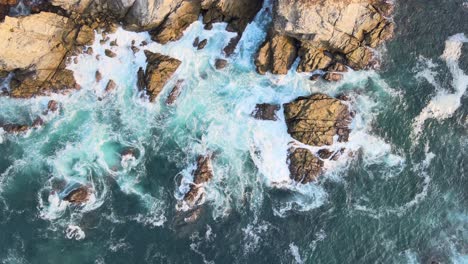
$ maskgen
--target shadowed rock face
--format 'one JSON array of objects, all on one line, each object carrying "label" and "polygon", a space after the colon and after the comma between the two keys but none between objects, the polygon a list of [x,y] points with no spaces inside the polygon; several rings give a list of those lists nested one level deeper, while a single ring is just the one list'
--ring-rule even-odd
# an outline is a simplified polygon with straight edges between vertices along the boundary
[{"label": "shadowed rock face", "polygon": [[253,112],[252,111],[252,115],[255,119],[264,120],[269,120],[276,121],[277,117],[276,112],[280,109],[280,105],[263,103],[264,104],[257,104]]},{"label": "shadowed rock face", "polygon": [[389,18],[393,11],[393,5],[383,0],[313,0],[309,1],[299,0],[274,0],[272,34],[269,34],[259,51],[257,61],[262,62],[257,64],[258,73],[263,73],[267,71],[283,74],[291,67],[292,63],[284,63],[291,61],[290,54],[295,53],[296,47],[282,45],[283,50],[275,52],[273,62],[260,59],[265,56],[265,47],[274,46],[278,41],[278,35],[296,40],[298,45],[300,62],[297,70],[301,72],[311,72],[317,70],[326,70],[335,62],[343,62],[336,59],[337,55],[345,60],[345,64],[355,69],[361,69],[370,65],[373,59],[373,53],[371,49],[376,47],[393,36],[394,24]]},{"label": "shadowed rock face", "polygon": [[162,90],[167,81],[170,79],[181,63],[182,62],[178,60],[158,53],[153,53],[149,51],[145,50],[145,56],[146,54],[148,64],[145,73],[145,78],[146,90],[149,96],[151,101],[155,101],[156,98]]},{"label": "shadowed rock face", "polygon": [[[301,97],[290,103],[284,105],[284,112],[289,134],[295,139],[309,146],[323,146],[332,145],[336,136],[340,142],[347,142],[350,131],[349,127],[352,118],[348,106],[339,100],[323,94],[315,94],[309,97]],[[307,183],[316,180],[322,172],[322,168],[324,164],[323,160],[331,158],[333,160],[338,159],[341,151],[335,153],[324,148],[320,150],[317,156],[308,149],[294,147],[289,150],[288,161],[291,179],[301,183]]]}]

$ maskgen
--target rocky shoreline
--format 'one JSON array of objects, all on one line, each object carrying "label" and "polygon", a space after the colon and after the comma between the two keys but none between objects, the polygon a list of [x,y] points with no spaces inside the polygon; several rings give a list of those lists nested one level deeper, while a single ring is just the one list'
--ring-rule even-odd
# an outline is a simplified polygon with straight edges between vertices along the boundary
[{"label": "rocky shoreline", "polygon": [[[84,47],[94,42],[95,31],[112,32],[118,25],[133,31],[148,31],[154,41],[164,44],[181,38],[185,29],[201,16],[206,29],[210,30],[215,22],[227,22],[226,30],[238,33],[223,50],[227,58],[232,54],[246,27],[254,18],[263,5],[263,0],[168,0],[162,1],[50,0],[34,7],[34,12],[30,16],[10,17],[8,11],[18,1],[2,0],[0,4],[0,49],[0,80],[12,75],[9,90],[2,93],[14,98],[28,98],[80,88],[71,71],[65,68],[72,56],[84,52],[93,52]],[[339,81],[350,68],[356,70],[379,66],[374,49],[392,37],[394,26],[392,21],[393,5],[384,0],[320,0],[302,1],[274,0],[270,12],[273,18],[266,39],[260,46],[254,60],[258,74],[285,74],[292,68],[294,61],[300,59],[296,71],[310,73],[313,80],[321,76],[328,81]],[[296,142],[291,144],[287,160],[292,181],[302,184],[316,181],[323,172],[325,162],[338,160],[344,149],[334,150],[329,148],[334,142],[348,142],[353,114],[347,102],[324,94],[314,94],[307,97],[298,98],[283,106],[288,132]],[[182,62],[168,56],[144,50],[147,61],[146,69],[140,68],[136,74],[139,78],[136,86],[154,102]],[[192,213],[186,222],[196,221],[204,195],[204,187],[214,176],[211,163],[214,157],[206,155],[198,157],[196,168],[193,172],[193,183],[183,199]],[[252,118],[266,121],[277,121],[281,106],[260,102],[252,112]],[[0,126],[6,133],[20,133],[42,125],[41,119],[30,125],[4,124]],[[80,188],[65,200],[75,204],[86,200],[92,190],[85,188]],[[168,105],[174,105],[183,86],[183,80],[178,80],[166,101]],[[216,59],[215,68],[221,70],[228,64],[225,59]],[[207,40],[195,40],[194,47],[201,49],[207,44]],[[106,93],[118,88],[111,79],[106,86]],[[137,53],[144,45],[137,47],[132,42],[132,50]],[[110,50],[106,50],[106,55],[111,58],[117,56]],[[317,153],[313,153],[308,147],[321,147]],[[101,73],[96,72],[96,82],[102,79]],[[49,111],[57,111],[53,104]]]}]

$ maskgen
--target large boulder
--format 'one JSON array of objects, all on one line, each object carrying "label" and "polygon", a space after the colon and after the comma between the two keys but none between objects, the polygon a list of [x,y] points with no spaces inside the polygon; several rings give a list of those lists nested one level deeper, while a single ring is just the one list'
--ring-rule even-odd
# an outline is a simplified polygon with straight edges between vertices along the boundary
[{"label": "large boulder", "polygon": [[[300,47],[299,53],[300,61],[298,71],[307,72],[318,70],[326,70],[335,60],[335,55],[339,55],[345,58],[346,64],[355,69],[361,69],[369,66],[373,58],[372,49],[392,37],[394,25],[389,17],[393,11],[393,5],[385,0],[314,0],[310,1],[298,0],[274,0],[273,21],[272,30],[275,34],[269,34],[265,43],[272,42],[278,35],[296,39]],[[282,64],[286,61],[290,61],[289,54],[279,54],[267,68],[263,65],[257,65],[260,73],[267,71],[275,72],[276,64]],[[258,57],[263,56],[260,51]]]},{"label": "large boulder", "polygon": [[[94,34],[92,30],[83,28],[75,25],[67,18],[53,13],[41,12],[41,13],[23,17],[6,17],[5,21],[0,26],[0,71],[12,72],[16,73],[11,83],[11,97],[29,97],[37,95],[45,94],[51,91],[58,91],[69,88],[74,88],[77,86],[73,74],[70,70],[65,69],[65,62],[68,54],[78,45],[88,44],[93,40]],[[79,36],[87,40],[88,43],[77,41]]]},{"label": "large boulder", "polygon": [[196,168],[193,172],[193,182],[190,187],[190,190],[186,193],[184,197],[184,201],[188,204],[190,208],[193,208],[200,204],[203,199],[204,193],[204,185],[210,181],[213,177],[213,173],[211,157],[210,155],[205,156],[201,155],[197,159],[197,164]]},{"label": "large boulder", "polygon": [[286,74],[291,67],[295,60],[297,56],[297,49],[296,40],[290,37],[270,32],[269,36],[266,40],[261,46],[258,52],[257,56],[255,60],[255,64],[257,67],[257,71],[261,74],[265,74],[268,70],[275,74]]},{"label": "large boulder", "polygon": [[346,141],[349,134],[349,126],[352,119],[350,111],[347,105],[337,99],[324,94],[315,94],[309,97],[301,97],[290,103],[284,104],[284,109],[285,117],[288,128],[288,133],[295,139],[305,144],[313,146],[321,146],[333,144],[333,139],[335,135],[339,135],[338,141]]},{"label": "large boulder", "polygon": [[[144,75],[145,77],[144,82],[146,86],[146,91],[150,98],[150,101],[154,101],[162,90],[167,81],[169,80],[180,65],[182,61],[175,59],[168,56],[157,53],[153,53],[149,51],[145,50],[145,54],[147,59],[147,67]],[[140,79],[139,83],[143,82]]]},{"label": "large boulder", "polygon": [[[353,117],[348,106],[341,101],[324,94],[315,94],[309,97],[301,97],[290,103],[284,105],[284,112],[289,134],[298,141],[309,146],[320,147],[328,146],[333,144],[336,137],[339,142],[344,142],[348,141],[350,130],[349,126]],[[289,149],[288,162],[291,180],[292,179],[300,183],[307,183],[316,180],[322,172],[325,160],[329,159],[336,160],[343,150],[333,152],[323,147],[317,154],[313,153],[308,149],[296,146]]]}]

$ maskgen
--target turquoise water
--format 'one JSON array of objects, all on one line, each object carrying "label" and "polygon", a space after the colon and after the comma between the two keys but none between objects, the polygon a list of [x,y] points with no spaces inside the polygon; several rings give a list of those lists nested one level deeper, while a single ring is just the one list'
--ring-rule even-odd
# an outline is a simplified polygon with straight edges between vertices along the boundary
[{"label": "turquoise water", "polygon": [[[383,61],[381,71],[349,72],[342,83],[310,82],[307,76],[291,71],[287,76],[259,75],[255,73],[253,58],[257,46],[263,39],[269,18],[262,11],[248,28],[227,68],[218,72],[213,64],[233,34],[224,31],[225,24],[217,24],[212,31],[204,31],[201,22],[193,23],[181,40],[164,46],[149,41],[148,34],[127,32],[120,28],[109,40],[117,39],[119,47],[112,47],[118,57],[111,59],[103,55],[110,43],[99,45],[100,35],[93,46],[94,54],[77,56],[78,63],[69,65],[83,89],[69,94],[51,96],[62,105],[58,113],[45,116],[46,125],[25,135],[0,135],[0,259],[5,263],[426,263],[433,261],[445,263],[468,263],[467,204],[468,105],[465,94],[468,83],[468,45],[463,33],[468,34],[468,9],[463,8],[463,1],[398,1],[395,21],[398,25],[396,37],[379,51]],[[253,120],[250,116],[255,104],[265,102],[284,103],[316,91],[335,95],[345,92],[351,94],[351,107],[357,112],[349,142],[344,145],[334,144],[335,148],[347,147],[347,154],[338,162],[326,164],[327,174],[317,183],[304,186],[290,183],[286,162],[286,151],[292,139],[287,133],[282,114],[277,122]],[[134,55],[130,48],[132,40],[149,42],[147,49],[180,59],[183,63],[162,93],[158,102],[150,103],[140,97],[136,88],[136,71],[146,63],[143,50]],[[216,153],[213,161],[214,179],[206,187],[205,211],[197,224],[180,226],[177,208],[184,189],[178,186],[179,180],[188,181],[197,156],[208,152]],[[0,97],[0,120],[17,123],[30,123],[47,108],[49,97],[20,100]],[[96,189],[92,198],[84,207],[63,203],[52,190],[63,181],[86,184]],[[166,106],[164,100],[178,79],[185,80],[182,93],[175,106]],[[191,46],[196,36],[209,39],[207,47],[199,52]],[[138,149],[136,158],[122,161],[119,153],[126,148]],[[117,83],[117,91],[106,95],[103,90],[110,78]],[[96,84],[94,76],[98,68],[104,79]]]}]

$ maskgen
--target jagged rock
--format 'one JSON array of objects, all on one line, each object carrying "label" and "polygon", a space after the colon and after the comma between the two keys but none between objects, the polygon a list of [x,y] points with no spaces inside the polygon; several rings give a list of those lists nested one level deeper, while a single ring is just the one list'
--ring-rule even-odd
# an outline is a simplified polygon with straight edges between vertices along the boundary
[{"label": "jagged rock", "polygon": [[311,182],[315,180],[319,177],[322,172],[322,168],[324,164],[323,161],[318,158],[312,153],[307,149],[299,148],[289,150],[288,161],[290,174],[290,178],[299,183],[305,184]]},{"label": "jagged rock", "polygon": [[112,92],[117,86],[117,85],[113,80],[109,80],[109,81],[106,86],[105,91],[107,93]]},{"label": "jagged rock", "polygon": [[131,49],[134,54],[140,51],[141,50],[137,47],[133,45],[132,44]]},{"label": "jagged rock", "polygon": [[192,45],[194,46],[192,47],[198,47],[198,46],[200,42],[199,36],[198,38],[197,36],[194,40]]},{"label": "jagged rock", "polygon": [[[375,48],[393,36],[394,25],[389,17],[393,11],[393,4],[384,0],[315,0],[311,1],[297,0],[274,0],[272,34],[267,35],[266,43],[272,42],[274,37],[279,36],[288,37],[294,39],[300,47],[299,52],[300,61],[297,71],[302,72],[311,72],[317,70],[324,70],[335,61],[334,54],[341,55],[345,58],[344,64],[356,69],[360,69],[371,66],[373,55],[371,48]],[[289,60],[287,54],[277,53],[275,61],[269,65],[282,64]],[[256,60],[260,60],[263,55],[264,44],[260,49]],[[260,70],[258,72],[272,70],[273,67]]]},{"label": "jagged rock", "polygon": [[166,98],[166,103],[167,105],[171,105],[175,104],[176,101],[180,95],[182,90],[182,87],[184,80],[178,80],[176,84],[171,91],[167,99]]},{"label": "jagged rock", "polygon": [[204,194],[204,184],[210,181],[213,177],[213,173],[211,157],[210,154],[206,156],[199,156],[197,159],[197,166],[193,173],[193,179],[194,179],[189,191],[184,195],[184,201],[188,204],[190,208],[195,208],[203,198]]},{"label": "jagged rock", "polygon": [[227,29],[231,31],[242,33],[247,25],[247,24],[251,22],[257,13],[261,8],[264,0],[203,0],[201,5],[203,16],[204,14],[203,21],[206,24],[210,24],[218,22],[227,22],[228,26]]},{"label": "jagged rock", "polygon": [[347,72],[348,70],[346,66],[344,64],[340,63],[335,63],[334,65],[328,68],[328,72],[324,75],[324,79],[328,81],[339,81],[343,79],[343,72]]},{"label": "jagged rock", "polygon": [[143,91],[146,87],[145,72],[142,67],[140,67],[137,73],[137,87],[139,91]]},{"label": "jagged rock", "polygon": [[150,98],[150,101],[154,101],[161,91],[168,80],[169,80],[180,65],[182,61],[157,53],[153,53],[149,51],[145,50],[145,54],[148,62],[145,74],[145,78],[146,90]]},{"label": "jagged rock", "polygon": [[108,57],[113,58],[117,56],[118,55],[114,52],[108,49],[105,50],[105,55]]},{"label": "jagged rock", "polygon": [[286,74],[291,67],[294,61],[297,56],[297,49],[296,44],[294,39],[289,37],[269,32],[267,39],[261,46],[258,52],[257,56],[255,60],[255,64],[257,68],[257,73],[264,74],[269,71],[275,74]]},{"label": "jagged rock", "polygon": [[155,29],[150,32],[152,39],[160,43],[164,44],[170,41],[172,41],[182,38],[183,32],[187,27],[198,19],[200,12],[201,4],[201,0],[188,0],[186,1],[182,1],[178,7],[173,11],[170,14],[164,21],[164,22]]},{"label": "jagged rock", "polygon": [[36,128],[40,127],[44,125],[44,121],[41,117],[37,117],[33,122],[32,127]]},{"label": "jagged rock", "polygon": [[263,103],[264,104],[257,104],[254,111],[253,111],[251,115],[256,119],[263,120],[269,120],[276,121],[277,117],[276,112],[280,109],[280,105]]},{"label": "jagged rock", "polygon": [[241,38],[241,34],[239,34],[235,37],[231,38],[228,44],[223,50],[225,54],[227,57],[231,56],[234,52],[237,46],[237,45]]},{"label": "jagged rock", "polygon": [[0,128],[1,128],[7,133],[13,134],[17,134],[25,132],[30,129],[30,126],[26,125],[14,124],[7,124],[1,125],[0,123]]},{"label": "jagged rock", "polygon": [[197,47],[198,50],[200,50],[204,48],[205,48],[205,47],[207,44],[208,40],[207,39],[203,39],[205,40],[200,41]]},{"label": "jagged rock", "polygon": [[288,132],[292,137],[301,142],[313,146],[332,145],[334,135],[339,135],[339,141],[343,141],[349,133],[349,125],[351,121],[350,111],[347,105],[336,99],[324,94],[315,94],[309,97],[301,97],[290,103],[284,105],[284,111],[286,120],[288,127]]},{"label": "jagged rock", "polygon": [[216,59],[215,64],[215,68],[219,70],[222,69],[224,69],[227,65],[227,60],[223,59]]},{"label": "jagged rock", "polygon": [[11,82],[11,96],[24,98],[78,87],[74,78],[72,71],[65,69],[65,62],[67,57],[81,41],[76,41],[81,31],[81,27],[76,27],[68,18],[60,16],[56,14],[45,12],[24,17],[7,17],[0,26],[0,71],[16,72]]},{"label": "jagged rock", "polygon": [[62,199],[65,201],[67,201],[71,203],[78,204],[84,203],[88,201],[89,200],[90,192],[88,188],[84,186],[82,186],[78,188],[70,192],[70,193]]},{"label": "jagged rock", "polygon": [[[348,106],[339,100],[324,94],[315,94],[309,97],[301,97],[290,103],[284,105],[284,111],[289,134],[295,139],[305,144],[312,146],[319,146],[332,145],[334,141],[334,137],[338,136],[338,142],[344,142],[348,141],[350,130],[349,126],[352,118]],[[317,156],[308,149],[298,148],[291,148],[288,157],[288,161],[291,179],[301,183],[307,183],[313,181],[322,173],[323,161],[328,159],[337,160],[344,150],[333,152],[326,148],[319,150]]]}]

